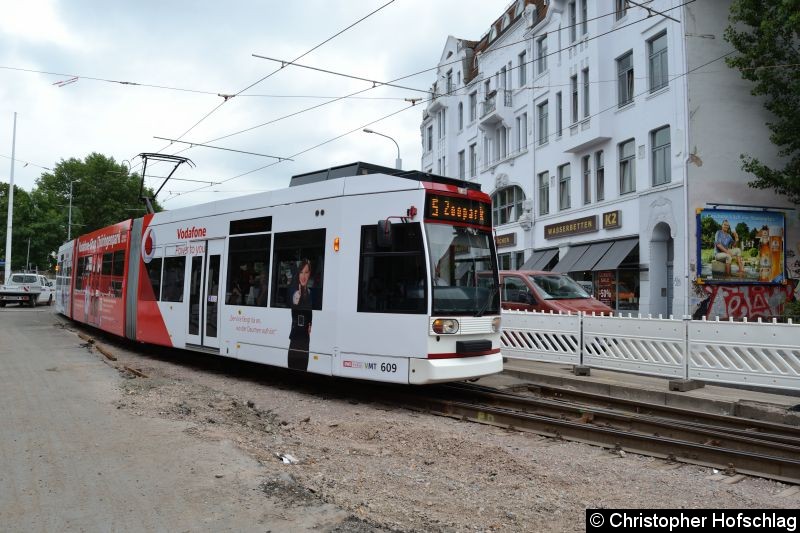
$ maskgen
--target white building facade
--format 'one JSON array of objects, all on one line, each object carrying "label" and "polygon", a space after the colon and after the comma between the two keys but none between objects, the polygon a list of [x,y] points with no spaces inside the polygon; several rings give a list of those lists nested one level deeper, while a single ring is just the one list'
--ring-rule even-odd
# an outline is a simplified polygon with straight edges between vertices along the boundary
[{"label": "white building facade", "polygon": [[[679,0],[655,0],[646,4],[650,11],[622,0],[518,0],[506,8],[478,42],[449,37],[440,59],[436,82],[421,125],[423,147],[422,170],[477,181],[493,199],[493,218],[501,268],[565,271],[618,311],[670,315],[688,314],[699,300],[695,290],[700,254],[697,211],[711,204],[753,210],[753,206],[790,207],[769,191],[755,191],[746,185],[751,178],[740,170],[739,153],[747,152],[767,160],[775,160],[775,147],[769,144],[762,101],[750,96],[748,84],[724,64],[724,55],[733,48],[722,39],[730,3],[704,0],[685,5]],[[786,215],[787,274],[792,275],[789,251],[798,234],[795,214]],[[750,284],[742,288],[749,298]]]}]

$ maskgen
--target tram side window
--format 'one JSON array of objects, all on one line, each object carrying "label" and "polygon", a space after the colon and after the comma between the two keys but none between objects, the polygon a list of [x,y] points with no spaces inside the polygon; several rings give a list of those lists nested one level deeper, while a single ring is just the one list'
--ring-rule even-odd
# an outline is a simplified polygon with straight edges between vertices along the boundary
[{"label": "tram side window", "polygon": [[125,252],[122,250],[117,250],[113,255],[112,281],[111,282],[114,296],[118,298],[122,296],[122,290],[124,270],[125,260]]},{"label": "tram side window", "polygon": [[182,302],[184,294],[185,262],[186,258],[182,256],[180,257],[168,257],[164,258],[164,270],[162,288],[161,301],[178,302]]},{"label": "tram side window", "polygon": [[152,258],[149,263],[145,263],[145,267],[147,271],[147,275],[152,289],[152,297],[145,290],[141,296],[143,300],[152,301],[156,301],[160,300],[161,294],[162,258]]},{"label": "tram side window", "polygon": [[387,247],[379,247],[377,243],[377,233],[378,229],[376,225],[362,226],[358,308],[360,312],[424,314],[427,310],[427,279],[420,223],[416,223],[392,224],[392,244]]},{"label": "tram side window", "polygon": [[102,260],[102,269],[101,273],[105,276],[109,276],[112,274],[113,260],[113,253],[104,253]]},{"label": "tram side window", "polygon": [[228,268],[225,303],[229,305],[237,305],[267,307],[268,298],[268,279],[269,265],[270,235],[252,235],[240,237],[231,237],[229,241]]},{"label": "tram side window", "polygon": [[325,229],[279,233],[275,235],[271,307],[287,308],[291,307],[293,296],[303,282],[305,282],[311,299],[311,309],[320,310],[322,306],[325,237],[326,233]]},{"label": "tram side window", "polygon": [[84,281],[83,277],[85,273],[86,257],[79,257],[77,261],[77,270],[75,284],[75,291],[82,290]]}]

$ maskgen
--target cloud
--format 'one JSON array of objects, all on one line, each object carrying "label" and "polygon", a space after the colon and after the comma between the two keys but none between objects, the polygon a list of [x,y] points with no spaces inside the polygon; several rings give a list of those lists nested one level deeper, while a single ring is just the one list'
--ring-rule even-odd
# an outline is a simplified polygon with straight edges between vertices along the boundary
[{"label": "cloud", "polygon": [[26,0],[12,2],[4,8],[0,20],[0,34],[5,34],[11,38],[38,43],[46,43],[69,48],[84,48],[85,44],[79,34],[67,25],[60,14],[55,0]]}]

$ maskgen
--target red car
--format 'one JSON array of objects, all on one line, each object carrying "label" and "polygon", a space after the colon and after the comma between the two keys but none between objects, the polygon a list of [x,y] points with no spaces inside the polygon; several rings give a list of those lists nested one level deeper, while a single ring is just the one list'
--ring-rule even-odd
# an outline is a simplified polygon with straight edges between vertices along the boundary
[{"label": "red car", "polygon": [[[506,271],[499,271],[502,309],[548,312],[584,312],[589,314],[594,313],[600,315],[613,315],[613,309],[594,298],[566,274],[542,271]],[[492,275],[488,272],[478,275],[482,277]]]}]

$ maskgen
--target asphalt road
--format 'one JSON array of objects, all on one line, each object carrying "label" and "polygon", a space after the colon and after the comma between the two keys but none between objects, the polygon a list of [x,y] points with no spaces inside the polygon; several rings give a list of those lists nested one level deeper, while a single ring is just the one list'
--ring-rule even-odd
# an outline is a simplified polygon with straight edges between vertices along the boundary
[{"label": "asphalt road", "polygon": [[189,423],[141,416],[115,407],[121,396],[119,373],[85,348],[76,334],[63,328],[64,321],[47,308],[28,309],[12,307],[0,309],[0,531],[316,531],[334,529],[345,517],[344,512],[323,504],[299,510],[271,498],[260,488],[267,474],[263,465],[243,454],[231,441],[207,442],[189,434]]}]

